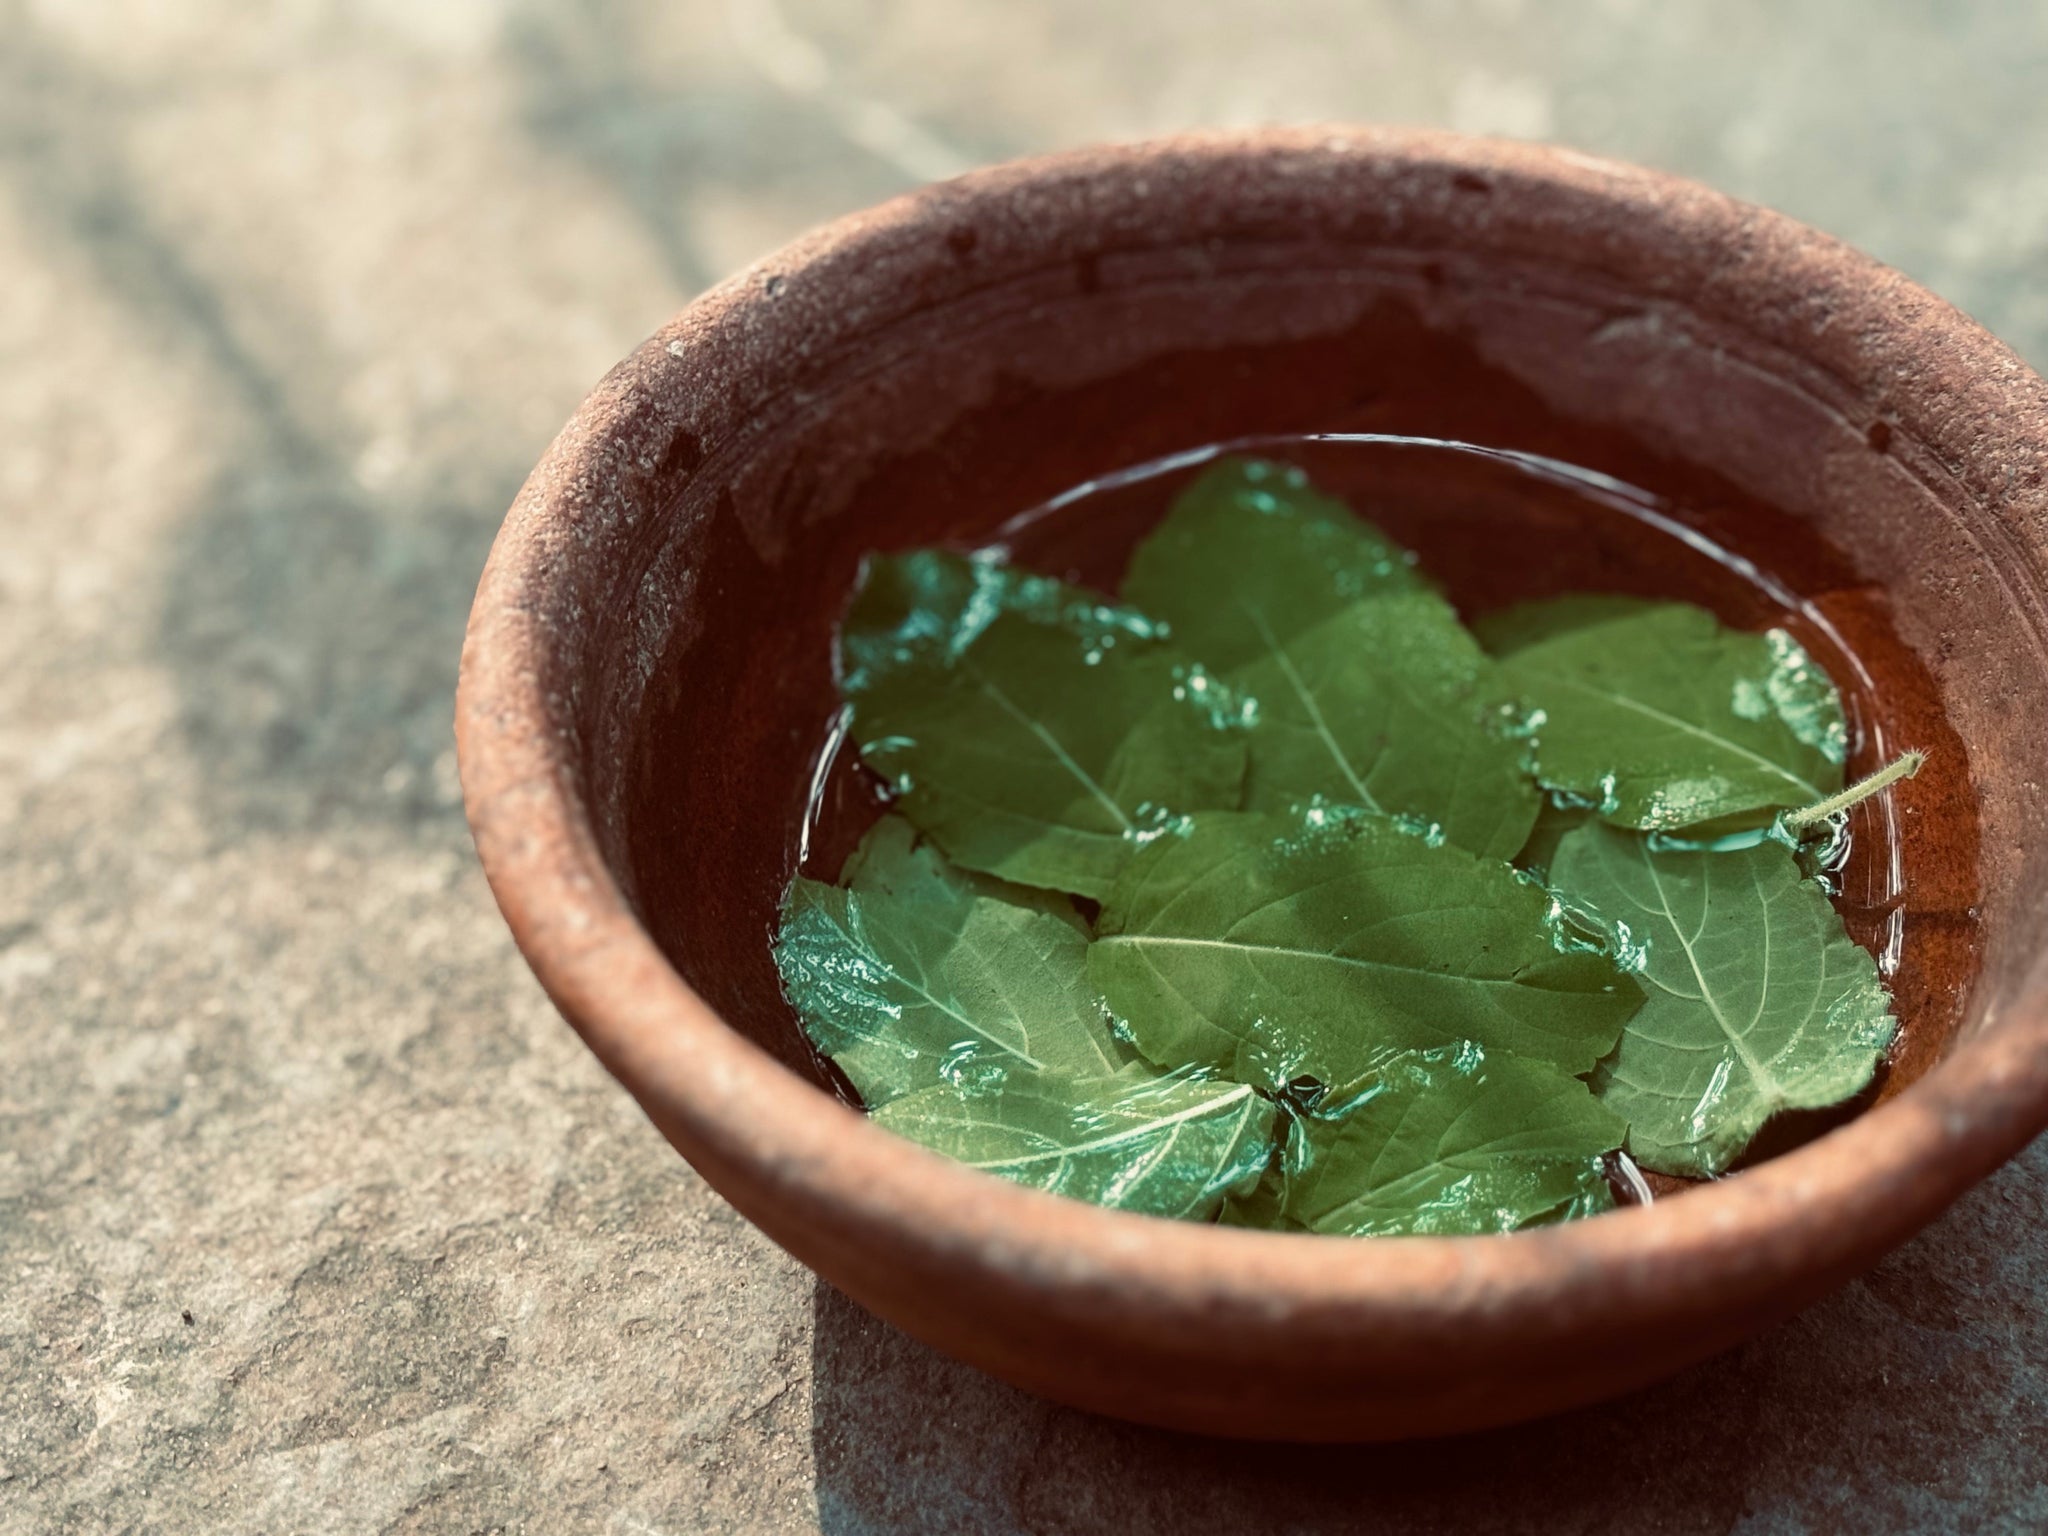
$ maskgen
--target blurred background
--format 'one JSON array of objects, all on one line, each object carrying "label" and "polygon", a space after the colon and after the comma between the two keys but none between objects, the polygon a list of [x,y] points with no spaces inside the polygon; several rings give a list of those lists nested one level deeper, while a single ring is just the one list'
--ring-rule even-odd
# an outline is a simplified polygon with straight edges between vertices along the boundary
[{"label": "blurred background", "polygon": [[1401,120],[1562,142],[1683,172],[1806,219],[1906,269],[2048,364],[2048,11],[2034,0],[1128,0],[0,0],[0,1532],[1581,1531],[2034,1530],[2048,1519],[2048,1157],[2037,1147],[1879,1271],[1772,1336],[1629,1403],[1508,1434],[1388,1453],[1212,1446],[1107,1424],[1026,1400],[875,1325],[756,1235],[677,1160],[559,1023],[523,969],[473,865],[455,782],[449,715],[462,622],[490,537],[527,468],[598,375],[697,291],[812,224],[987,160],[1192,126],[1326,119]]}]

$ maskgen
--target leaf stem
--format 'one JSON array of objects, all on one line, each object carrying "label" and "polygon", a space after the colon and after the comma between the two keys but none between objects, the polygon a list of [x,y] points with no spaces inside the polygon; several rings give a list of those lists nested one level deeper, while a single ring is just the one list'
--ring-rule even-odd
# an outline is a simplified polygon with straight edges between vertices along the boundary
[{"label": "leaf stem", "polygon": [[1895,761],[1836,794],[1803,809],[1787,813],[1782,818],[1783,824],[1792,831],[1802,831],[1883,791],[1900,780],[1914,776],[1925,762],[1926,754],[1918,749],[1907,751]]}]

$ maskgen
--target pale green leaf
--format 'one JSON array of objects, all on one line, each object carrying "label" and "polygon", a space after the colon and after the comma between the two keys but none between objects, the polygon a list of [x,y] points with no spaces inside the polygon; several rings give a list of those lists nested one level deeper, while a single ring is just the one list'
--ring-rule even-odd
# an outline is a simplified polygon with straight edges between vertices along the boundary
[{"label": "pale green leaf", "polygon": [[1488,1234],[1610,1209],[1614,1202],[1603,1169],[1606,1155],[1621,1145],[1626,1126],[1581,1080],[1544,1064],[1462,1043],[1400,1055],[1337,1095],[1325,1113],[1296,1120],[1287,1148],[1284,1211],[1287,1218],[1313,1231],[1347,1235]]},{"label": "pale green leaf", "polygon": [[1314,493],[1299,469],[1263,461],[1231,459],[1220,462],[1178,498],[1170,515],[1136,551],[1125,595],[1169,623],[1176,641],[1257,706],[1248,794],[1251,809],[1280,810],[1317,798],[1418,818],[1460,845],[1505,858],[1521,847],[1538,802],[1522,766],[1527,744],[1512,737],[1513,712],[1494,665],[1465,631],[1450,604],[1421,584],[1406,554],[1340,504]]},{"label": "pale green leaf", "polygon": [[1125,599],[1170,625],[1177,644],[1218,672],[1252,661],[1367,595],[1424,590],[1410,554],[1338,502],[1317,494],[1297,467],[1256,459],[1229,458],[1219,461],[1177,497],[1169,514],[1135,551],[1122,590]]},{"label": "pale green leaf", "polygon": [[1756,634],[1725,629],[1706,611],[1686,604],[1626,605],[1588,617],[1583,599],[1563,599],[1560,605],[1576,605],[1574,622],[1544,634],[1545,613],[1531,609],[1512,624],[1519,633],[1540,635],[1506,654],[1501,664],[1508,682],[1541,717],[1534,732],[1537,775],[1546,786],[1582,798],[1615,824],[1652,830],[1767,822],[1775,811],[1819,802],[1842,787],[1846,732],[1838,696],[1825,674],[1782,629]]},{"label": "pale green leaf", "polygon": [[1100,898],[1138,846],[1181,813],[1240,804],[1245,760],[1242,725],[1209,677],[1164,642],[1150,620],[1051,579],[1013,572],[988,560],[928,551],[871,560],[841,635],[841,683],[864,762],[892,784],[899,808],[961,865],[1028,885]]},{"label": "pale green leaf", "polygon": [[1383,816],[1317,809],[1292,817],[1220,813],[1200,816],[1186,834],[1161,838],[1138,855],[1105,902],[1088,960],[1090,978],[1147,1059],[1165,1066],[1200,1064],[1273,1090],[1302,1075],[1330,1084],[1350,1081],[1395,1051],[1471,1039],[1583,1073],[1608,1052],[1641,993],[1603,954],[1560,949],[1547,893],[1504,864],[1413,834]]},{"label": "pale green leaf", "polygon": [[1867,1085],[1896,1032],[1888,998],[1871,957],[1851,940],[1823,888],[1803,876],[1793,851],[1772,839],[1731,851],[1660,850],[1643,838],[1592,823],[1564,837],[1551,871],[1561,898],[1610,931],[1618,948],[1633,954],[1647,999],[1593,1079],[1596,1089],[1630,1124],[1629,1151],[1643,1166],[1669,1174],[1710,1175],[1724,1170],[1779,1110],[1820,1108],[1849,1099]]},{"label": "pale green leaf", "polygon": [[879,1124],[968,1165],[1034,1188],[1111,1207],[1170,1217],[1206,1219],[1215,1213],[1231,1190],[1253,1186],[1270,1160],[1277,1109],[1245,1085],[1186,1077],[1059,1078],[1015,1072],[999,1083],[975,1090],[943,1085],[886,1104],[873,1116]]},{"label": "pale green leaf", "polygon": [[789,888],[775,952],[786,994],[817,1046],[837,1061],[870,1107],[949,1078],[966,1081],[1011,1068],[1097,1075],[1115,1072],[1124,1060],[1085,976],[1087,933],[1068,900],[955,870],[900,817],[884,817],[849,862],[850,890],[798,878]]},{"label": "pale green leaf", "polygon": [[1431,593],[1412,592],[1362,599],[1224,676],[1232,690],[1257,700],[1247,795],[1250,809],[1279,811],[1320,797],[1438,826],[1447,841],[1504,860],[1521,849],[1538,812],[1539,796],[1522,766],[1528,743],[1511,734],[1515,716],[1492,661],[1482,653],[1445,602]]}]

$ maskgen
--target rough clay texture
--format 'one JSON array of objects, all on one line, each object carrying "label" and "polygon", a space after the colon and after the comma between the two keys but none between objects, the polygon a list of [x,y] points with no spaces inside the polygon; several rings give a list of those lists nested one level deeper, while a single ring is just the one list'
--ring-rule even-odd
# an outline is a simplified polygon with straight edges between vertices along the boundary
[{"label": "rough clay texture", "polygon": [[1756,1344],[1627,1403],[1477,1440],[1367,1451],[1226,1448],[1106,1423],[1036,1403],[927,1353],[818,1287],[697,1182],[552,1015],[512,948],[473,864],[455,792],[448,717],[461,624],[489,536],[523,473],[593,379],[694,291],[808,224],[981,159],[1198,123],[1377,117],[1557,139],[1677,169],[1784,208],[1907,268],[2048,364],[2047,22],[2033,5],[1360,3],[774,0],[685,3],[0,0],[0,1164],[0,1532],[1575,1531],[2037,1530],[2048,1517],[2048,1157],[2037,1146],[1870,1277]]}]

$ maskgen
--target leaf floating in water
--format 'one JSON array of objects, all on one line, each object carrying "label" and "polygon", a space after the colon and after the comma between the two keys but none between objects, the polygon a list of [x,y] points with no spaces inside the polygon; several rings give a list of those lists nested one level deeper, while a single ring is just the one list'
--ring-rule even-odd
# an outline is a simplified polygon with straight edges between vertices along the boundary
[{"label": "leaf floating in water", "polygon": [[1517,867],[1526,871],[1539,880],[1545,880],[1563,836],[1594,818],[1591,808],[1572,805],[1561,805],[1547,799],[1543,803],[1526,842],[1514,861]]},{"label": "leaf floating in water", "polygon": [[1153,1215],[1206,1220],[1232,1191],[1254,1186],[1271,1157],[1277,1109],[1248,1086],[1189,1077],[1149,1077],[1129,1073],[1105,1078],[1063,1078],[1015,1074],[991,1092],[942,1085],[892,1102],[875,1113],[876,1122],[967,1165],[1048,1192]]},{"label": "leaf floating in water", "polygon": [[775,951],[790,1002],[889,1129],[1022,1184],[1125,1209],[1283,1231],[1362,1234],[1503,1232],[1611,1207],[1606,1166],[1624,1142],[1644,1166],[1675,1175],[1723,1171],[1776,1111],[1840,1103],[1868,1083],[1895,1030],[1884,986],[1802,864],[1831,854],[1801,836],[1914,771],[1918,753],[1843,791],[1844,716],[1832,684],[1785,633],[1737,634],[1687,605],[1596,595],[1521,606],[1465,628],[1403,550],[1282,465],[1227,459],[1196,481],[1134,558],[1126,591],[1157,619],[1001,561],[926,551],[869,561],[838,644],[839,678],[865,762],[888,778],[897,800],[832,885],[792,882]]},{"label": "leaf floating in water", "polygon": [[1247,800],[1253,810],[1282,811],[1317,798],[1416,819],[1460,847],[1505,860],[1523,845],[1537,814],[1539,799],[1522,766],[1528,744],[1509,733],[1514,712],[1493,667],[1444,603],[1432,594],[1414,593],[1362,600],[1226,676],[1228,685],[1258,702]]},{"label": "leaf floating in water", "polygon": [[1840,1104],[1868,1085],[1896,1030],[1888,998],[1871,957],[1851,940],[1823,890],[1802,875],[1793,851],[1773,839],[1729,851],[1658,850],[1650,841],[1595,824],[1571,832],[1561,843],[1551,876],[1558,893],[1640,958],[1638,975],[1647,999],[1593,1080],[1603,1099],[1630,1122],[1629,1150],[1642,1166],[1668,1174],[1708,1176],[1725,1170],[1775,1112]]},{"label": "leaf floating in water", "polygon": [[1398,1056],[1358,1083],[1331,1096],[1331,1109],[1297,1121],[1288,1144],[1285,1201],[1286,1217],[1314,1231],[1355,1235],[1486,1234],[1608,1210],[1613,1204],[1603,1159],[1621,1145],[1627,1126],[1580,1080],[1541,1063],[1492,1052],[1467,1042]]},{"label": "leaf floating in water", "polygon": [[1615,824],[1657,832],[1711,823],[1760,825],[1776,811],[1822,801],[1842,788],[1846,729],[1839,699],[1825,674],[1784,630],[1753,634],[1723,628],[1707,611],[1685,604],[1569,598],[1510,610],[1481,627],[1500,646],[1506,679],[1541,716],[1534,733],[1537,775],[1547,787],[1581,798]]},{"label": "leaf floating in water", "polygon": [[840,676],[864,762],[895,787],[898,807],[960,864],[1026,885],[1100,898],[1138,847],[1184,813],[1240,803],[1246,756],[1242,725],[1219,686],[1164,641],[1152,621],[1065,584],[974,559],[929,550],[871,560],[841,634]]},{"label": "leaf floating in water", "polygon": [[1476,638],[1489,654],[1502,658],[1530,646],[1599,623],[1638,618],[1666,604],[1617,594],[1573,594],[1561,597],[1518,604],[1479,616],[1470,625]]},{"label": "leaf floating in water", "polygon": [[975,1081],[1015,1071],[1044,1070],[1089,1075],[1113,1073],[1128,1059],[1108,1031],[1101,1004],[1085,981],[1087,933],[1068,900],[954,869],[899,817],[884,817],[849,861],[847,890],[799,878],[789,888],[775,954],[786,993],[817,1046],[835,1059],[870,1107],[946,1080]]},{"label": "leaf floating in water", "polygon": [[1314,492],[1302,470],[1259,459],[1225,458],[1178,495],[1169,514],[1136,550],[1122,588],[1125,600],[1170,623],[1175,642],[1219,673],[1257,659],[1366,596],[1426,590],[1410,554],[1343,505]]},{"label": "leaf floating in water", "polygon": [[1394,1051],[1470,1039],[1583,1073],[1607,1053],[1642,994],[1603,953],[1560,950],[1547,894],[1507,866],[1422,837],[1369,812],[1312,810],[1293,817],[1214,813],[1197,818],[1188,834],[1160,840],[1138,855],[1103,906],[1088,973],[1145,1057],[1161,1065],[1198,1064],[1273,1090],[1304,1074],[1326,1083],[1348,1082]]},{"label": "leaf floating in water", "polygon": [[1302,1230],[1285,1213],[1287,1183],[1284,1168],[1279,1160],[1269,1163],[1260,1179],[1248,1189],[1233,1193],[1224,1202],[1217,1218],[1218,1225],[1270,1230]]},{"label": "leaf floating in water", "polygon": [[1514,733],[1518,717],[1494,667],[1445,600],[1422,585],[1407,553],[1342,507],[1313,493],[1298,470],[1254,460],[1225,460],[1181,495],[1168,519],[1138,548],[1124,592],[1170,623],[1176,640],[1257,707],[1248,795],[1250,809],[1281,811],[1317,798],[1415,818],[1458,845],[1506,859],[1519,849],[1537,810],[1537,796],[1522,767],[1528,744]]}]

